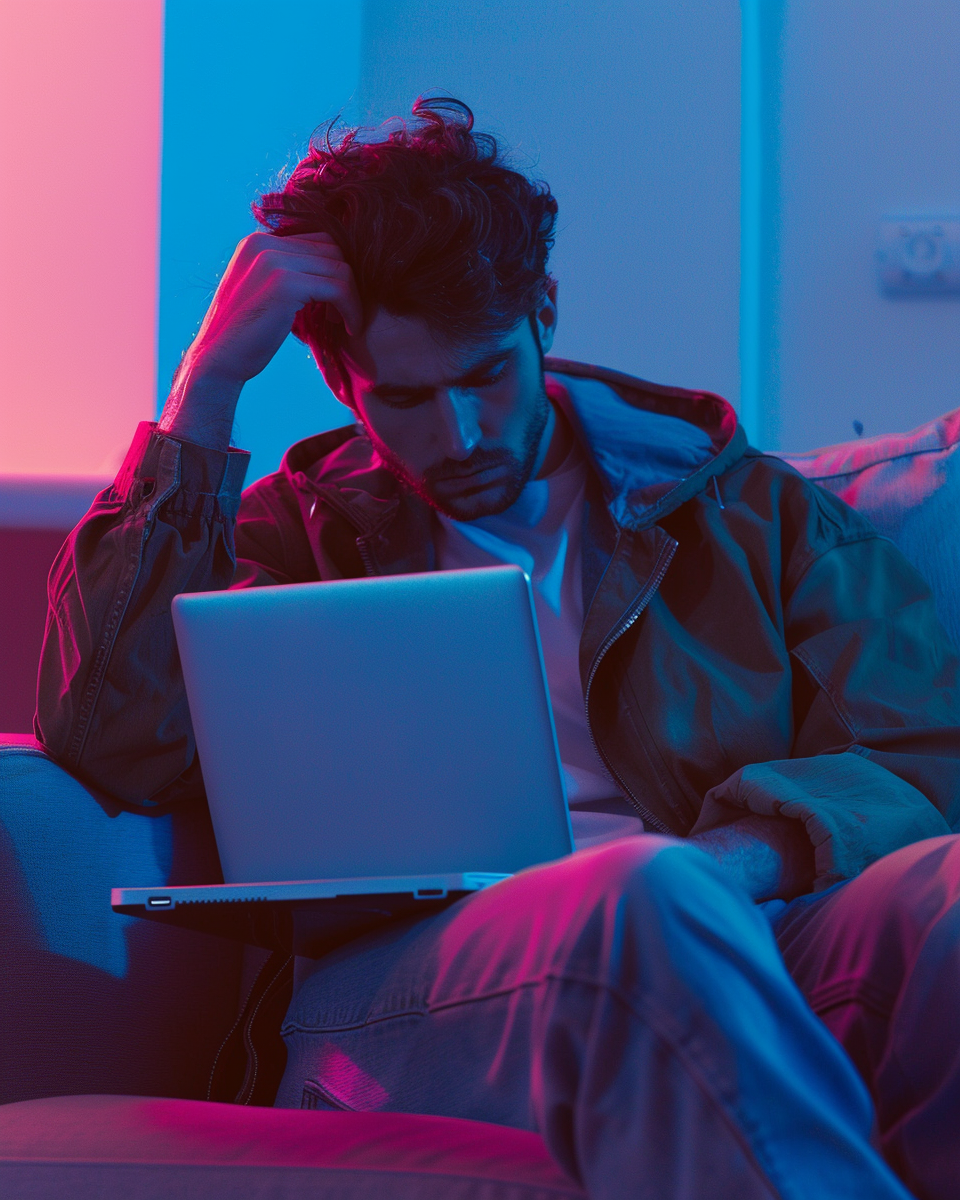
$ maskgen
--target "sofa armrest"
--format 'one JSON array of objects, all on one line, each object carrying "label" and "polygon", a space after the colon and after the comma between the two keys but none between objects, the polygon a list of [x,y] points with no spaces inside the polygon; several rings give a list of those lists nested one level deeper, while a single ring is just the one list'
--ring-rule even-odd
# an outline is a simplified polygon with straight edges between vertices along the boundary
[{"label": "sofa armrest", "polygon": [[110,907],[110,887],[215,881],[220,867],[205,805],[192,804],[158,817],[125,812],[87,790],[34,744],[14,744],[0,738],[0,1102],[77,1093],[111,1093],[203,1098],[215,1053],[237,1015],[243,950],[239,944],[115,914]]}]

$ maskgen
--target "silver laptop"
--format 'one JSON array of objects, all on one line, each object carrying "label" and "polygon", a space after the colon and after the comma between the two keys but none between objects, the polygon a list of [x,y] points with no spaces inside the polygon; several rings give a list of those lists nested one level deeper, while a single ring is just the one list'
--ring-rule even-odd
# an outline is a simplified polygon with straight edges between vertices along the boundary
[{"label": "silver laptop", "polygon": [[113,889],[115,910],[306,953],[318,953],[389,918],[415,914],[488,886],[526,867],[561,857],[574,849],[529,579],[520,569],[511,566],[180,595],[173,600],[173,616],[193,724],[225,883],[184,887]]}]

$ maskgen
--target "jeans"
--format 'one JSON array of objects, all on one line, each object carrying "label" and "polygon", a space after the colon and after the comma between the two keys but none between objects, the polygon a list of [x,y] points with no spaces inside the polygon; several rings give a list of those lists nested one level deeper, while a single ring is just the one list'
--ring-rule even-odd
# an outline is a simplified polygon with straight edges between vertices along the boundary
[{"label": "jeans", "polygon": [[880,859],[855,879],[823,895],[795,900],[776,921],[775,931],[784,962],[812,1008],[847,1051],[868,1086],[876,1107],[880,1146],[886,1159],[920,1200],[952,1200],[960,1194],[960,1153],[956,1137],[960,1120],[960,837],[948,836],[923,840]]},{"label": "jeans", "polygon": [[284,1025],[288,1062],[277,1105],[419,1112],[479,1119],[539,1131],[559,1163],[597,1200],[631,1197],[730,1200],[776,1197],[816,1200],[856,1196],[903,1199],[908,1193],[870,1145],[874,1113],[867,1090],[846,1053],[809,1008],[783,966],[769,922],[705,854],[674,839],[645,835],[622,839],[519,874],[428,918],[392,925],[314,962],[300,961],[295,995]]}]

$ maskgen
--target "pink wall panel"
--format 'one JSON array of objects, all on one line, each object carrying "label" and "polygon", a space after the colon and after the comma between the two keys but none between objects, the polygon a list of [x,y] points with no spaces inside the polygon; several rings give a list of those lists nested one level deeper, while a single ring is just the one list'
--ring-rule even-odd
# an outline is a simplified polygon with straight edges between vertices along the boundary
[{"label": "pink wall panel", "polygon": [[116,469],[138,420],[151,417],[154,410],[159,151],[160,147],[163,0],[0,0],[0,474],[102,475]]}]

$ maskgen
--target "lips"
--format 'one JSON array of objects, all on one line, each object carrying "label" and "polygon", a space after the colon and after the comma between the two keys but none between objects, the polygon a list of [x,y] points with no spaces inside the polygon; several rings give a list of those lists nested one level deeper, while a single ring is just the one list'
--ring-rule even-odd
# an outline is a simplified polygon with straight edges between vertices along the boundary
[{"label": "lips", "polygon": [[509,469],[510,464],[502,462],[496,462],[469,472],[460,472],[448,474],[436,478],[432,481],[436,484],[453,483],[478,479],[482,476],[495,472]]}]

